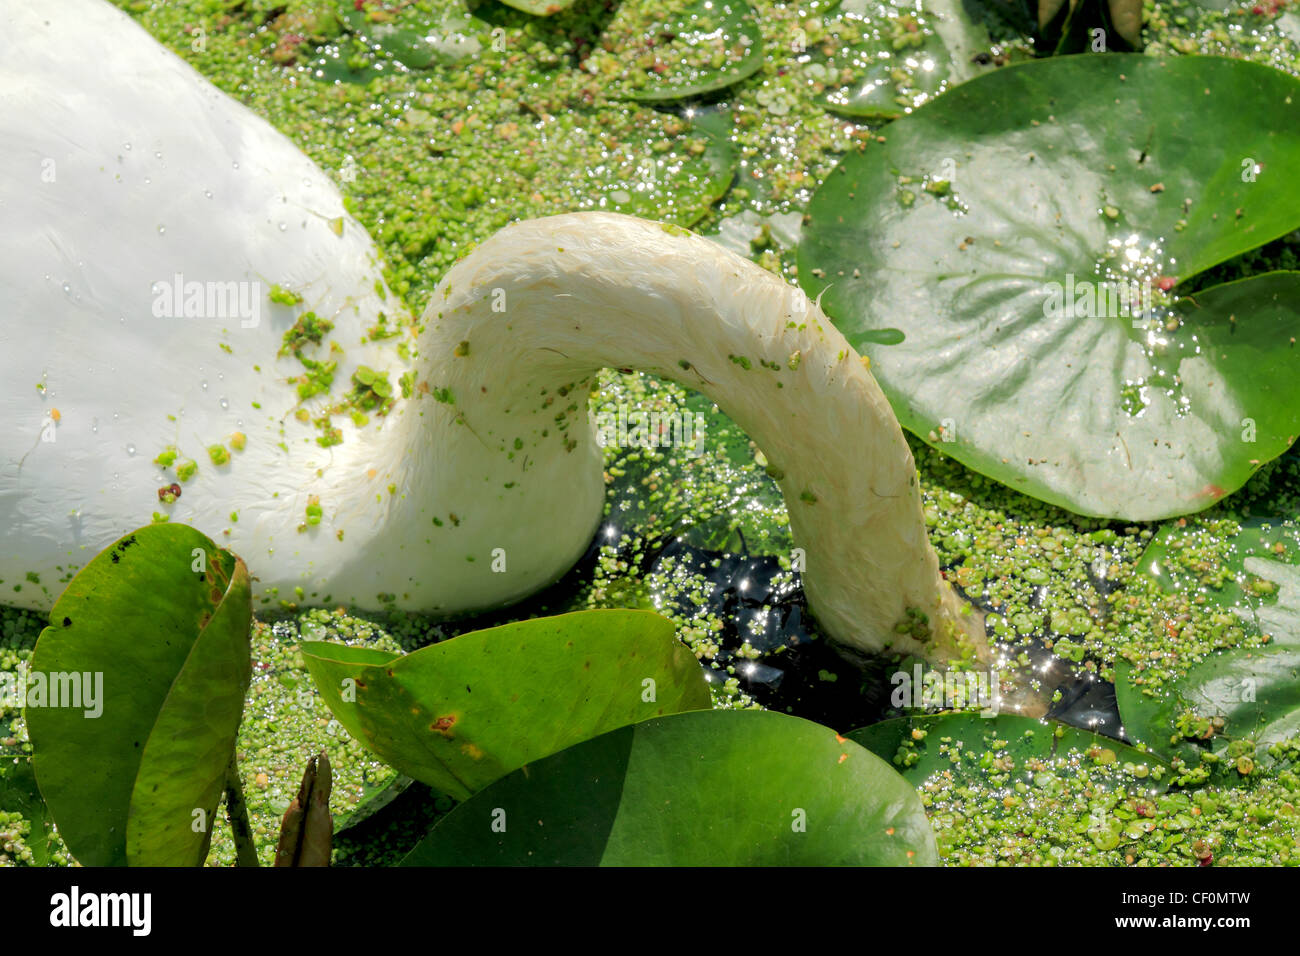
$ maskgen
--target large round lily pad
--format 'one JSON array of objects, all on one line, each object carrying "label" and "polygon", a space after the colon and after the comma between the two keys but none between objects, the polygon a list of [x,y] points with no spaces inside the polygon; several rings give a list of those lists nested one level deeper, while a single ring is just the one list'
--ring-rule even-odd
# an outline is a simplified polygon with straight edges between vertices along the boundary
[{"label": "large round lily pad", "polygon": [[933,865],[938,861],[933,837],[917,792],[882,760],[827,727],[772,711],[696,711],[660,718],[605,734],[511,774],[453,811],[406,857],[405,865],[726,865]]},{"label": "large round lily pad", "polygon": [[1293,338],[1300,335],[1300,273],[1269,274],[1207,290],[1180,301],[1164,295],[1185,279],[1300,226],[1300,184],[1286,172],[1300,163],[1300,81],[1268,67],[1214,56],[1171,59],[1110,54],[1055,58],[1005,68],[959,85],[882,130],[886,142],[848,156],[814,195],[799,252],[799,279],[856,347],[864,351],[905,427],[974,469],[1036,497],[1087,515],[1149,520],[1201,510],[1242,485],[1259,464],[1283,452],[1300,432],[1300,389]]}]

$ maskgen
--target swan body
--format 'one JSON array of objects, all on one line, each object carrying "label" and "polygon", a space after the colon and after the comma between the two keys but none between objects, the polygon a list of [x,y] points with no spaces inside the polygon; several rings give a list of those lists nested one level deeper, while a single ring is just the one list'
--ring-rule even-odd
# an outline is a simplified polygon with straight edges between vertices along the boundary
[{"label": "swan body", "polygon": [[[805,589],[823,629],[844,645],[925,653],[983,633],[943,581],[925,533],[914,463],[895,417],[863,361],[802,291],[709,240],[644,220],[608,213],[574,213],[513,224],[482,243],[444,276],[420,322],[402,326],[396,298],[384,287],[377,250],[325,174],[265,122],[215,89],[120,12],[94,0],[39,7],[0,2],[0,309],[0,602],[47,609],[78,566],[156,512],[195,526],[245,558],[264,600],[402,607],[452,615],[510,603],[556,580],[584,552],[600,521],[603,499],[601,453],[586,405],[594,373],[604,367],[635,368],[672,378],[711,396],[763,449],[789,505],[795,544],[806,551]],[[196,300],[191,317],[166,295],[191,283],[258,291],[218,314]],[[339,401],[377,373],[391,384],[387,406],[354,420]],[[328,334],[286,350],[284,337],[308,309],[334,324]],[[309,362],[337,362],[330,388],[302,399],[298,388]],[[940,639],[923,644],[896,630],[911,608],[925,612]],[[279,304],[268,297],[274,283],[303,295],[301,304]],[[382,311],[400,335],[380,339],[371,332]],[[182,492],[174,503],[160,504],[159,491],[176,481]],[[191,459],[198,471],[179,482],[181,463]]]}]

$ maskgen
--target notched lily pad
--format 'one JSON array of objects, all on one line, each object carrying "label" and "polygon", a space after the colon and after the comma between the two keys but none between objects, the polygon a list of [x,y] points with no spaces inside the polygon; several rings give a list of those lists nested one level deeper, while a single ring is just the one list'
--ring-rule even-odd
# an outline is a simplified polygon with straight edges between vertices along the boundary
[{"label": "notched lily pad", "polygon": [[[1265,274],[1177,299],[1177,283],[1300,226],[1300,185],[1282,172],[1300,163],[1300,80],[1265,66],[1220,57],[1153,58],[1128,53],[1054,58],[1006,67],[958,85],[881,131],[887,141],[846,157],[815,194],[798,252],[799,279],[851,341],[871,357],[873,371],[905,427],[925,440],[947,421],[941,450],[968,466],[1027,494],[1082,514],[1140,521],[1200,511],[1241,486],[1258,465],[1284,450],[1300,432],[1300,380],[1295,377],[1292,339],[1300,336],[1300,273]],[[872,331],[899,330],[904,339],[890,348],[871,343]],[[1207,129],[1232,148],[1206,149],[1198,136]],[[1248,418],[1258,426],[1255,443],[1239,438]]]},{"label": "notched lily pad", "polygon": [[446,816],[403,862],[410,866],[459,865],[753,866],[772,865],[936,865],[937,857],[933,836],[916,791],[878,757],[826,727],[775,712],[717,710],[670,715],[604,734],[510,774]]}]

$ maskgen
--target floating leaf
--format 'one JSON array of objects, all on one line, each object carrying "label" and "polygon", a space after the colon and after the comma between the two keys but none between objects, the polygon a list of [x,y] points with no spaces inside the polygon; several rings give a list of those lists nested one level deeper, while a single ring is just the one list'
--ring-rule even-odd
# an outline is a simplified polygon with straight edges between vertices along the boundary
[{"label": "floating leaf", "polygon": [[52,846],[56,838],[54,832],[54,820],[40,794],[30,758],[22,756],[15,759],[0,761],[0,811],[20,814],[29,824],[29,832],[23,841],[31,851],[31,866],[47,866],[50,862]]},{"label": "floating leaf", "polygon": [[1204,562],[1196,552],[1205,547],[1209,534],[1192,523],[1180,528],[1175,521],[1161,526],[1152,537],[1134,570],[1151,576],[1167,594],[1184,593],[1203,598],[1205,604],[1231,612],[1241,630],[1236,642],[1247,635],[1268,634],[1273,641],[1292,643],[1300,641],[1300,553],[1300,528],[1290,519],[1254,517],[1243,522],[1237,534],[1232,537],[1222,561]]},{"label": "floating leaf", "polygon": [[695,110],[683,124],[696,147],[681,145],[672,152],[661,155],[645,148],[645,144],[626,143],[617,147],[600,167],[583,173],[589,178],[603,183],[601,209],[657,220],[681,226],[689,226],[704,216],[712,204],[726,192],[734,177],[737,160],[736,148],[730,139],[732,120],[729,109]]},{"label": "floating leaf", "polygon": [[506,5],[536,16],[550,16],[562,12],[574,4],[575,0],[500,0]]},{"label": "floating leaf", "polygon": [[1069,767],[1083,761],[1095,765],[1112,764],[1128,776],[1163,790],[1167,785],[1167,765],[1161,759],[1106,737],[1058,722],[1007,714],[986,717],[966,712],[891,719],[851,732],[848,736],[893,765],[913,785],[918,787],[936,773],[951,774],[956,784],[988,778],[988,774],[1007,774],[1019,780],[1030,772],[1029,761],[1049,764],[1048,771],[1061,769],[1049,765],[1060,759]]},{"label": "floating leaf", "polygon": [[874,119],[892,119],[924,103],[943,90],[947,82],[949,58],[942,41],[924,17],[874,0],[846,0],[837,17],[825,25],[826,34],[811,47],[809,59],[801,68],[814,93],[814,100],[827,108],[846,115]]},{"label": "floating leaf", "polygon": [[682,99],[720,90],[755,73],[764,63],[762,36],[755,13],[743,0],[675,0],[664,9],[654,8],[650,19],[634,19],[633,6],[613,21],[603,36],[604,48],[592,54],[585,65],[589,71],[612,78],[610,94],[646,103]]},{"label": "floating leaf", "polygon": [[337,833],[342,834],[350,828],[360,826],[390,806],[415,783],[414,779],[398,773],[381,786],[375,786],[363,781],[363,791],[354,809],[338,818],[336,822]]},{"label": "floating leaf", "polygon": [[[244,562],[191,527],[170,523],[147,526],[118,540],[77,574],[57,601],[32,653],[26,711],[39,787],[70,851],[84,865],[200,865],[205,858],[250,679],[249,632],[251,617],[250,581]],[[43,679],[44,693],[39,695],[36,680]]]},{"label": "floating leaf", "polygon": [[711,699],[701,668],[689,650],[676,639],[671,623],[653,613],[627,610],[597,610],[524,621],[467,634],[397,657],[368,649],[312,641],[301,645],[306,664],[328,705],[347,731],[396,769],[455,798],[464,799],[518,767],[619,726],[674,712],[710,707]]},{"label": "floating leaf", "polygon": [[[1300,81],[1265,66],[1224,58],[1109,55],[1053,58],[1007,67],[961,84],[886,128],[886,143],[847,156],[814,195],[798,253],[799,279],[856,347],[868,352],[876,376],[905,427],[973,469],[1033,496],[1082,514],[1145,520],[1198,511],[1242,485],[1261,461],[1277,456],[1300,432],[1300,382],[1294,374],[1292,337],[1300,336],[1300,273],[1269,274],[1205,290],[1167,309],[1160,298],[1174,284],[1300,226],[1300,186],[1283,172],[1300,164]],[[1210,128],[1230,149],[1204,149],[1197,132]],[[1255,444],[1239,440],[1246,418],[1257,423]]]},{"label": "floating leaf", "polygon": [[971,77],[997,68],[991,56],[993,46],[986,20],[1001,21],[1009,25],[1012,31],[1027,32],[1032,27],[1019,0],[926,0],[924,8],[930,19],[930,25],[941,40],[949,59],[950,83],[964,82]]},{"label": "floating leaf", "polygon": [[370,48],[388,55],[408,68],[421,69],[440,64],[454,63],[479,53],[490,41],[492,26],[457,6],[435,4],[431,10],[427,6],[369,0],[360,9],[350,0],[341,5],[340,13],[354,34]]},{"label": "floating leaf", "polygon": [[363,41],[350,35],[344,35],[329,43],[320,46],[307,65],[313,78],[326,83],[346,82],[364,85],[374,78],[385,74],[386,60]]},{"label": "floating leaf", "polygon": [[678,714],[626,727],[578,745],[507,776],[449,814],[406,858],[403,865],[654,865],[658,866],[867,865],[933,865],[938,861],[933,837],[916,791],[880,759],[826,727],[775,712],[719,710]]},{"label": "floating leaf", "polygon": [[[1177,554],[1184,548],[1195,548],[1201,535],[1197,529],[1166,525],[1153,537],[1137,568],[1153,576],[1166,591],[1195,593],[1207,605],[1231,613],[1238,640],[1261,635],[1269,642],[1263,647],[1239,647],[1213,654],[1164,687],[1149,694],[1139,682],[1142,672],[1128,661],[1116,665],[1117,701],[1127,735],[1158,753],[1181,756],[1194,764],[1203,748],[1222,753],[1231,741],[1252,741],[1258,750],[1300,734],[1300,565],[1300,532],[1291,521],[1252,519],[1234,538],[1218,579],[1209,585],[1184,568]],[[1179,717],[1189,711],[1203,719],[1184,728],[1196,735],[1190,738],[1176,727]],[[1218,727],[1203,720],[1221,719]]]}]

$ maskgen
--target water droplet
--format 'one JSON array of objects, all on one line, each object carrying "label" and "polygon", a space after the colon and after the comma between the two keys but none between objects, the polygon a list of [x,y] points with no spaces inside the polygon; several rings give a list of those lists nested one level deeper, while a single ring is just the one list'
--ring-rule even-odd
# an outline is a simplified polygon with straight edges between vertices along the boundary
[{"label": "water droplet", "polygon": [[165,234],[166,228],[165,226],[160,224],[158,227],[158,232],[160,235]]},{"label": "water droplet", "polygon": [[229,403],[227,398],[223,397],[219,399],[219,404],[222,409],[226,411],[229,407]]},{"label": "water droplet", "polygon": [[209,199],[213,198],[213,193],[209,190],[204,190],[204,196]]},{"label": "water droplet", "polygon": [[134,456],[136,453],[136,447],[132,444],[127,444],[126,449],[128,456]]},{"label": "water droplet", "polygon": [[202,390],[206,391],[208,388],[208,383],[205,379],[200,384]]},{"label": "water droplet", "polygon": [[234,161],[233,163],[232,161],[232,168],[236,170],[240,168],[238,161]]},{"label": "water droplet", "polygon": [[124,143],[124,149],[128,151],[132,149],[131,143],[127,142],[128,143]]}]

